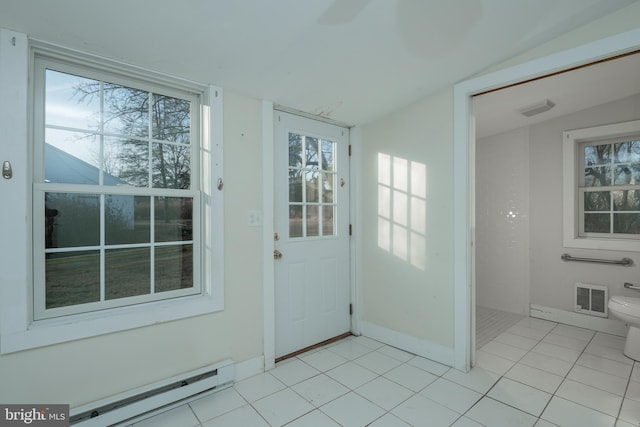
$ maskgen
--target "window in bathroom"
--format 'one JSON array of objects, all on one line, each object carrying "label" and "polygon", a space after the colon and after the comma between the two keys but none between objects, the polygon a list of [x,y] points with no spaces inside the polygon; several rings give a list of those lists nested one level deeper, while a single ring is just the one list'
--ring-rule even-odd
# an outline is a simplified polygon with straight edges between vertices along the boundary
[{"label": "window in bathroom", "polygon": [[564,132],[565,164],[570,163],[565,172],[565,203],[565,246],[598,249],[625,250],[640,251],[640,121],[636,121]]}]

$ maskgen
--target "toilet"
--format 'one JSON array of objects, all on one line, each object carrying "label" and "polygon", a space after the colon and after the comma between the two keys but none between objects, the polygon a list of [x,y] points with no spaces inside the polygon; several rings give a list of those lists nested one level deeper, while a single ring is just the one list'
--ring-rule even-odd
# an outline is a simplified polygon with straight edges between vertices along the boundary
[{"label": "toilet", "polygon": [[640,297],[613,296],[609,298],[608,306],[609,312],[616,318],[626,323],[629,327],[625,344],[624,354],[633,360],[640,361]]}]

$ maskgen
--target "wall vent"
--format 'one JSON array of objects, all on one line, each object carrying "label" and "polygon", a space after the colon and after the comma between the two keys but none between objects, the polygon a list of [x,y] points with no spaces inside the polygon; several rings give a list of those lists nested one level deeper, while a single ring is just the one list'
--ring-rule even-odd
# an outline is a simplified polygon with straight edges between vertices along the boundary
[{"label": "wall vent", "polygon": [[70,425],[76,427],[102,427],[118,424],[128,419],[126,426],[130,422],[142,420],[145,415],[160,408],[168,409],[180,402],[206,392],[220,390],[232,385],[235,374],[233,361],[227,360],[218,364],[205,367],[115,396],[86,406],[72,409],[70,415]]},{"label": "wall vent", "polygon": [[580,283],[575,283],[574,304],[574,311],[585,314],[602,317],[608,317],[608,310],[607,306],[608,300],[608,288],[605,286]]}]

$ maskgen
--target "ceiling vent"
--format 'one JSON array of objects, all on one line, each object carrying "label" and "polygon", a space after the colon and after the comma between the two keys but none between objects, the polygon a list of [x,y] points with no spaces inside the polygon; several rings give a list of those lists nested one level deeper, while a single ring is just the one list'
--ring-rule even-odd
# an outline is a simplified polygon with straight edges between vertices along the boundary
[{"label": "ceiling vent", "polygon": [[554,103],[548,99],[542,101],[524,108],[518,110],[523,116],[529,117],[545,112],[549,110],[555,106],[555,103]]}]

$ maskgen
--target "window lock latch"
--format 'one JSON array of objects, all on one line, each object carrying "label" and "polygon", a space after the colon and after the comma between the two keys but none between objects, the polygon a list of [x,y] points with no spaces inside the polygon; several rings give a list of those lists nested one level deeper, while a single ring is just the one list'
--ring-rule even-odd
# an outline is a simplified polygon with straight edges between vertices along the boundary
[{"label": "window lock latch", "polygon": [[12,179],[13,175],[12,167],[10,162],[5,160],[2,164],[2,174],[3,178],[8,179]]}]

